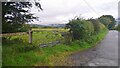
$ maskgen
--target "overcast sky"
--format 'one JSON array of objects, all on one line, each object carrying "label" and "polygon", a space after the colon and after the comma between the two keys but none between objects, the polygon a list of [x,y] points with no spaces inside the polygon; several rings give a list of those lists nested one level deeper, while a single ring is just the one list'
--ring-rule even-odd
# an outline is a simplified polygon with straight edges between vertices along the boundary
[{"label": "overcast sky", "polygon": [[35,10],[38,8],[33,7],[31,11],[33,12],[31,13],[35,13],[35,15],[39,17],[40,21],[38,21],[32,22],[35,24],[61,24],[68,23],[68,21],[72,19],[76,16],[79,16],[87,19],[88,18],[93,18],[91,17],[95,18],[100,17],[102,15],[113,15],[116,19],[118,16],[118,1],[120,0],[40,0],[41,5],[43,9],[43,11],[38,12],[38,10]]}]

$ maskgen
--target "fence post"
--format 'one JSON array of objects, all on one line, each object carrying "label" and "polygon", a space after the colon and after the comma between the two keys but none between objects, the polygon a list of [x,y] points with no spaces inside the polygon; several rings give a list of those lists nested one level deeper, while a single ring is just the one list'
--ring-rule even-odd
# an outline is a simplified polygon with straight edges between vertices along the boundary
[{"label": "fence post", "polygon": [[32,30],[30,28],[29,33],[29,43],[32,44]]}]

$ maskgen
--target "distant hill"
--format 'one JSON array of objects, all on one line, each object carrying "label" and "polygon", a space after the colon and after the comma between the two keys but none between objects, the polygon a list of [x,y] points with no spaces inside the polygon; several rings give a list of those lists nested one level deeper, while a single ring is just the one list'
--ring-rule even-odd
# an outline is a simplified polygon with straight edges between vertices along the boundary
[{"label": "distant hill", "polygon": [[65,27],[65,24],[51,24],[48,26],[55,27]]},{"label": "distant hill", "polygon": [[65,24],[52,24],[46,25],[34,24],[30,24],[32,28],[33,27],[55,27],[60,28],[65,27]]},{"label": "distant hill", "polygon": [[32,28],[33,27],[45,27],[45,25],[35,24],[30,24]]}]

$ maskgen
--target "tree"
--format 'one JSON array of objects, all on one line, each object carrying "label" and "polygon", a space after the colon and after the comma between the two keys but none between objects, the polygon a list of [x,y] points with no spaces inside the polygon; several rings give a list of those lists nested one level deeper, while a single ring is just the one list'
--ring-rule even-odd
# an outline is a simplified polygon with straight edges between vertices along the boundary
[{"label": "tree", "polygon": [[[26,23],[33,21],[34,19],[38,19],[39,18],[30,13],[30,10],[29,9],[34,5],[30,2],[2,2],[2,33],[5,33],[18,32],[21,27]],[[41,10],[43,10],[41,7],[40,3],[36,2],[35,0],[34,3],[36,6],[37,7]]]},{"label": "tree", "polygon": [[108,29],[108,26],[110,21],[111,20],[105,17],[101,17],[97,19],[101,22],[100,23],[104,24]]},{"label": "tree", "polygon": [[103,16],[106,17],[110,19],[109,26],[108,24],[108,29],[111,29],[115,27],[116,23],[116,22],[115,18],[111,15],[107,15]]},{"label": "tree", "polygon": [[116,22],[114,17],[111,15],[105,15],[101,16],[100,18],[98,18],[100,22],[104,24],[108,29],[110,29],[114,28],[116,23],[114,22]]}]

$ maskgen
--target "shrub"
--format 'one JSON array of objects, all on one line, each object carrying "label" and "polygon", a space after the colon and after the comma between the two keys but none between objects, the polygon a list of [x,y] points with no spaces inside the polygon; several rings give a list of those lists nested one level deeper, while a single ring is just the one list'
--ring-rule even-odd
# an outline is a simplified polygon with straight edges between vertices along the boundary
[{"label": "shrub", "polygon": [[118,24],[118,25],[115,29],[119,31],[120,31],[120,24]]},{"label": "shrub", "polygon": [[90,37],[94,32],[94,28],[92,23],[89,21],[87,21],[83,19],[74,19],[70,21],[68,22],[70,23],[66,24],[66,28],[67,28],[71,29],[69,31],[73,36],[73,40],[86,39]]},{"label": "shrub", "polygon": [[61,40],[61,42],[67,44],[71,44],[72,40],[72,35],[68,32],[63,32],[61,33],[64,39]]},{"label": "shrub", "polygon": [[91,21],[93,23],[95,35],[97,33],[99,33],[100,29],[100,22],[98,20],[94,19],[90,19],[87,21]]},{"label": "shrub", "polygon": [[107,29],[104,24],[100,23],[100,31],[102,31],[107,30]]},{"label": "shrub", "polygon": [[110,21],[111,20],[105,17],[101,17],[97,19],[101,22],[100,23],[104,24],[108,29],[108,26]]}]

